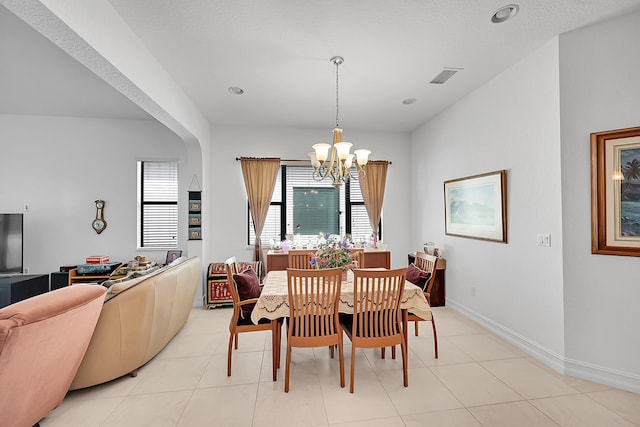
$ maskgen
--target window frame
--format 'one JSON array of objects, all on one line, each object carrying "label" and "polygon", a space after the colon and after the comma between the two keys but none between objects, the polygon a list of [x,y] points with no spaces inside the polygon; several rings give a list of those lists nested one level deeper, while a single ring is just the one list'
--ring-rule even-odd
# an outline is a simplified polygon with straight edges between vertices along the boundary
[{"label": "window frame", "polygon": [[[280,241],[285,240],[287,233],[287,219],[286,215],[288,202],[286,197],[287,181],[287,167],[307,167],[311,174],[312,168],[307,161],[290,161],[281,161],[280,167],[281,181],[280,179],[281,201],[271,201],[269,206],[279,206],[280,222]],[[352,234],[352,219],[353,206],[365,206],[364,201],[351,201],[351,179],[346,183],[342,183],[345,187],[345,234]],[[252,229],[250,207],[247,200],[246,233],[246,241],[248,246],[253,246],[255,242],[251,242],[251,227]],[[378,241],[382,241],[382,214],[376,232]]]},{"label": "window frame", "polygon": [[[160,250],[173,249],[177,248],[180,236],[179,215],[179,209],[180,205],[179,201],[180,175],[180,161],[173,159],[151,160],[137,160],[136,164],[137,196],[137,217],[136,242],[138,250]],[[173,244],[165,244],[154,246],[145,245],[146,240],[144,235],[145,215],[145,206],[175,206],[175,238],[172,240]],[[176,191],[175,200],[145,200],[145,164],[174,164],[176,173]]]}]

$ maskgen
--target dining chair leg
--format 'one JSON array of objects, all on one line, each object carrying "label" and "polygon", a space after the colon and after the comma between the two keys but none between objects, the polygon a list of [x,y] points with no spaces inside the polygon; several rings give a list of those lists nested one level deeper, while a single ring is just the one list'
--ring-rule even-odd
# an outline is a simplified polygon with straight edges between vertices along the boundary
[{"label": "dining chair leg", "polygon": [[280,344],[281,336],[280,338],[281,330],[280,323],[277,319],[271,321],[272,331],[271,329],[272,337],[272,372],[273,382],[277,381],[277,369],[279,368],[280,358]]},{"label": "dining chair leg", "polygon": [[290,370],[291,354],[292,349],[288,341],[287,346],[286,352],[285,373],[285,382],[284,389],[285,393],[288,393],[289,391]]},{"label": "dining chair leg", "polygon": [[414,321],[415,336],[418,336],[419,335],[418,331],[419,333],[419,323],[418,321]]},{"label": "dining chair leg", "polygon": [[392,357],[392,359],[396,360],[396,347],[395,345],[391,347]]},{"label": "dining chair leg", "polygon": [[401,344],[401,348],[403,364],[403,371],[404,387],[408,387],[408,374],[407,345],[406,341]]},{"label": "dining chair leg", "polygon": [[382,347],[381,350],[381,359],[385,359],[386,349],[386,347]]},{"label": "dining chair leg", "polygon": [[432,313],[432,318],[431,320],[433,332],[434,346],[435,357],[437,360],[438,356],[438,347],[437,334],[436,329],[435,320]]},{"label": "dining chair leg", "polygon": [[338,347],[339,354],[340,372],[340,387],[343,388],[345,387],[344,363],[343,347],[342,336],[342,332],[340,332],[339,342]]},{"label": "dining chair leg", "polygon": [[235,335],[234,333],[230,333],[229,341],[228,346],[227,370],[227,376],[231,376],[232,357],[233,345]]},{"label": "dining chair leg", "polygon": [[354,378],[355,358],[355,352],[356,348],[353,344],[353,341],[352,344],[351,358],[350,369],[350,393],[354,393]]},{"label": "dining chair leg", "polygon": [[235,333],[235,348],[237,351],[238,347],[238,344],[239,334],[237,333]]}]

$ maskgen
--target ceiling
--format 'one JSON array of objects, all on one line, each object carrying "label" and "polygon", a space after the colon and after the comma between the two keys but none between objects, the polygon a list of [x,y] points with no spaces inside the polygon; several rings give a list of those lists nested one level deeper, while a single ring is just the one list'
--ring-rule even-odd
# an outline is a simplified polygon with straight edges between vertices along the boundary
[{"label": "ceiling", "polygon": [[[339,54],[346,60],[340,68],[340,122],[347,138],[349,129],[360,129],[409,132],[559,34],[620,15],[640,11],[640,0],[529,0],[520,3],[520,11],[512,20],[499,24],[491,23],[492,13],[509,2],[502,0],[200,0],[109,0],[115,9],[212,124],[259,125],[329,128],[335,124],[336,107],[335,68],[329,60]],[[0,6],[0,113],[71,115],[139,119],[149,116],[6,10]],[[428,83],[445,67],[462,68],[447,83],[440,85]],[[242,87],[244,95],[233,95],[227,91],[230,86]],[[414,97],[418,102],[406,106],[402,100]]]}]

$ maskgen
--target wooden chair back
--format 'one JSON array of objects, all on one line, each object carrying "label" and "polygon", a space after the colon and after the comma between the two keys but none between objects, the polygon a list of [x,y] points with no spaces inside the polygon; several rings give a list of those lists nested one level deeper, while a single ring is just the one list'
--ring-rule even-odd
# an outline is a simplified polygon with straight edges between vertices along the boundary
[{"label": "wooden chair back", "polygon": [[316,251],[312,250],[299,249],[297,250],[289,250],[288,255],[288,268],[299,269],[311,269],[316,268],[311,265],[311,261]]},{"label": "wooden chair back", "polygon": [[322,340],[326,337],[338,334],[338,308],[342,277],[342,272],[340,268],[332,269],[287,269],[287,276],[289,299],[290,319],[289,335],[295,339],[313,341],[314,346],[330,345]]},{"label": "wooden chair back", "polygon": [[425,286],[424,291],[426,295],[429,295],[433,286],[435,278],[437,259],[437,257],[423,252],[416,252],[415,263],[416,267],[420,269],[432,273],[428,281]]},{"label": "wooden chair back", "polygon": [[402,318],[399,306],[403,293],[405,284],[406,268],[392,270],[366,270],[358,269],[354,270],[354,303],[353,324],[351,331],[354,340],[359,341],[357,346],[379,348],[399,344],[399,337],[403,336],[401,326]]}]

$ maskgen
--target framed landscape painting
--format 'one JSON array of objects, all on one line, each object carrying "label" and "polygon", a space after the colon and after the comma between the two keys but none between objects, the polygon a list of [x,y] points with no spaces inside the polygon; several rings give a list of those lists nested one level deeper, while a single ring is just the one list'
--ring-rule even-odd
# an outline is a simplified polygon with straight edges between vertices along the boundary
[{"label": "framed landscape painting", "polygon": [[506,187],[507,183],[507,170],[498,171],[451,180],[444,182],[445,212],[445,234],[450,235],[507,243]]},{"label": "framed landscape painting", "polygon": [[591,133],[591,185],[592,253],[608,255],[640,256],[640,127]]}]

